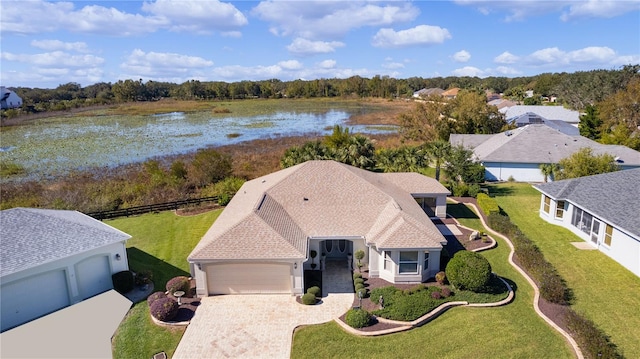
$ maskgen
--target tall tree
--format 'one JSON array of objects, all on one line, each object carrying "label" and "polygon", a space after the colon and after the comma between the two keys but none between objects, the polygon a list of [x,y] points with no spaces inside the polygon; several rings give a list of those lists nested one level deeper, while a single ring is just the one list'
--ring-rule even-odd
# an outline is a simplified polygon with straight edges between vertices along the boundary
[{"label": "tall tree", "polygon": [[[599,113],[602,120],[603,134],[602,138],[608,143],[615,143],[625,145],[640,151],[640,74],[628,83],[626,87],[613,94],[598,104]],[[609,136],[612,134],[621,134],[624,136]]]},{"label": "tall tree", "polygon": [[474,155],[472,150],[460,145],[456,146],[453,146],[448,153],[444,165],[444,171],[450,179],[459,183],[479,183],[484,181],[485,171],[483,166],[474,160]]},{"label": "tall tree", "polygon": [[451,146],[449,142],[441,140],[437,140],[431,142],[427,144],[427,152],[434,162],[435,168],[435,179],[439,181],[440,177],[440,173],[442,164],[447,157],[451,149]]},{"label": "tall tree", "polygon": [[580,116],[580,122],[578,126],[579,128],[580,135],[589,138],[593,140],[598,140],[600,137],[600,129],[602,122],[598,117],[597,108],[593,105],[588,105],[585,110],[584,114]]},{"label": "tall tree", "polygon": [[449,132],[448,120],[441,118],[446,105],[441,96],[437,95],[433,95],[426,98],[424,102],[417,102],[415,106],[411,111],[400,114],[398,118],[400,125],[400,132],[403,138],[423,142],[429,142],[438,139],[443,139],[448,140]]},{"label": "tall tree", "polygon": [[448,103],[445,110],[445,115],[454,119],[453,128],[455,133],[472,134],[491,134],[500,132],[503,127],[507,125],[503,114],[499,112],[497,107],[493,106],[487,104],[485,93],[476,91],[460,91],[454,100]]},{"label": "tall tree", "polygon": [[574,178],[610,172],[619,170],[619,166],[617,165],[613,156],[609,154],[594,155],[592,148],[584,147],[570,156],[559,161],[560,170],[556,174],[555,178],[559,180],[564,179]]}]

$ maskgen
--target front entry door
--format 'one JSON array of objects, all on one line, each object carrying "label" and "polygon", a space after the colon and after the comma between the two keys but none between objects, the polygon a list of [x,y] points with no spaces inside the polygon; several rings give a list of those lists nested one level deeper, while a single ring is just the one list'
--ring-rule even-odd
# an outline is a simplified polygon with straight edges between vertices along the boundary
[{"label": "front entry door", "polygon": [[325,252],[327,257],[346,257],[347,253],[351,253],[351,242],[346,240],[325,240],[324,245],[322,249],[324,254]]}]

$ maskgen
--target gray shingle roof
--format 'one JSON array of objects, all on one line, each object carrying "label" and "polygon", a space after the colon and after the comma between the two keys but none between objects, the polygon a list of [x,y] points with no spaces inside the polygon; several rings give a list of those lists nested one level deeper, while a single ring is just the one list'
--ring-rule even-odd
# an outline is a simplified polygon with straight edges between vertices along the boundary
[{"label": "gray shingle roof", "polygon": [[580,120],[579,118],[580,114],[579,112],[567,109],[561,106],[552,106],[530,105],[517,105],[515,106],[507,107],[500,109],[500,112],[504,113],[508,123],[514,118],[515,118],[528,112],[534,113],[548,119],[555,120],[560,120],[571,123],[577,124]]},{"label": "gray shingle roof", "polygon": [[307,239],[311,237],[359,237],[381,248],[440,248],[445,239],[405,188],[428,193],[448,193],[448,190],[434,180],[418,174],[386,174],[374,173],[333,161],[309,161],[304,163],[246,182],[189,256],[189,261],[248,259],[294,259],[305,258],[307,253]]},{"label": "gray shingle roof", "polygon": [[623,230],[640,238],[640,169],[630,169],[608,173],[535,185],[534,187],[543,193],[557,200],[565,200],[574,204],[601,219]]},{"label": "gray shingle roof", "polygon": [[0,211],[0,238],[1,242],[0,263],[1,277],[49,262],[64,258],[114,243],[128,240],[131,236],[112,227],[76,211],[23,208],[14,208]]},{"label": "gray shingle roof", "polygon": [[454,145],[462,144],[473,149],[475,155],[480,162],[525,163],[557,163],[562,159],[570,156],[581,148],[590,147],[595,155],[609,154],[619,158],[621,165],[630,166],[640,166],[640,152],[634,150],[624,146],[614,145],[604,145],[581,136],[570,136],[543,124],[532,124],[512,130],[492,135],[451,135],[450,142]]}]

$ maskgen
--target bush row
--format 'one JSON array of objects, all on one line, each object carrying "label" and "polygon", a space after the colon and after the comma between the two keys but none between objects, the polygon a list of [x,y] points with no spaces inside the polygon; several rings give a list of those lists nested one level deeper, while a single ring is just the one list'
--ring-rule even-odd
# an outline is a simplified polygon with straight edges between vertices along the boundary
[{"label": "bush row", "polygon": [[499,207],[495,199],[484,193],[478,193],[476,198],[478,205],[483,212],[487,215],[494,213],[499,213],[500,211]]},{"label": "bush row", "polygon": [[538,283],[542,297],[548,301],[564,305],[564,310],[558,317],[566,323],[569,330],[581,349],[583,355],[587,358],[623,358],[614,343],[610,342],[609,337],[590,320],[566,306],[570,299],[570,290],[556,270],[544,257],[537,246],[509,220],[506,216],[495,213],[488,216],[489,226],[495,230],[504,234],[510,238],[514,245],[516,255],[521,266]]},{"label": "bush row", "polygon": [[553,265],[548,262],[540,250],[516,225],[512,223],[508,217],[497,213],[492,213],[488,217],[489,226],[495,230],[502,233],[511,239],[515,249],[515,254],[521,267],[535,280],[539,287],[541,296],[546,300],[550,302],[565,305],[569,303],[570,297],[570,292],[565,283]]}]

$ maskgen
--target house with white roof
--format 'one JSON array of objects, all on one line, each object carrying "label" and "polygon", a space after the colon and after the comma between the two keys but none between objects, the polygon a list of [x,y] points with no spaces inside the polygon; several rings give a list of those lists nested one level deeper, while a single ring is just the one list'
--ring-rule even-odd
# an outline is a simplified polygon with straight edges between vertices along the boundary
[{"label": "house with white roof", "polygon": [[112,274],[129,269],[125,245],[129,235],[77,211],[24,208],[14,208],[0,211],[0,236],[2,243],[2,250],[0,254],[0,287],[1,331],[13,328],[97,295],[113,289]]},{"label": "house with white roof", "polygon": [[23,102],[22,98],[18,96],[15,92],[1,85],[0,90],[0,108],[4,110],[5,109],[9,109],[16,108],[22,106]]},{"label": "house with white roof", "polygon": [[[262,293],[278,293],[303,294],[304,270],[313,268],[312,263],[336,260],[354,266],[352,254],[359,250],[366,252],[363,262],[371,277],[380,277],[392,283],[412,282],[419,283],[433,277],[440,269],[440,254],[446,240],[429,216],[446,217],[446,196],[451,193],[436,180],[416,173],[375,173],[333,161],[310,161],[246,182],[240,189],[188,257],[192,274],[196,281],[197,296],[223,294]],[[312,250],[319,254],[316,259],[309,257]]]},{"label": "house with white roof", "polygon": [[604,145],[582,136],[569,135],[551,127],[546,124],[533,124],[496,134],[451,134],[450,143],[454,146],[461,145],[473,150],[475,159],[485,167],[485,178],[489,181],[505,181],[511,178],[517,181],[526,182],[544,182],[544,176],[540,169],[540,164],[552,164],[570,156],[585,147],[591,148],[594,155],[609,154],[613,156],[621,169],[627,169],[640,167],[640,152],[621,145]]},{"label": "house with white roof", "polygon": [[541,193],[539,216],[548,222],[566,228],[590,245],[610,257],[635,274],[640,277],[640,169],[626,170],[541,184],[533,186]]},{"label": "house with white roof", "polygon": [[567,109],[561,106],[528,105],[514,105],[516,106],[504,107],[498,110],[505,115],[506,123],[513,123],[514,120],[527,113],[532,113],[550,120],[560,120],[577,127],[580,121],[580,113],[577,111]]}]

